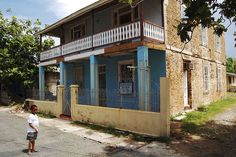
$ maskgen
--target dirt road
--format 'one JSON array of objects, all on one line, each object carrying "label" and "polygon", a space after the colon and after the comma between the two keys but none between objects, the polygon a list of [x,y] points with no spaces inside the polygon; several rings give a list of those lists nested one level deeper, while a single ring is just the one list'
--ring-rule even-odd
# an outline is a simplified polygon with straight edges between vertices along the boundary
[{"label": "dirt road", "polygon": [[191,157],[236,157],[236,104],[235,106],[229,109],[228,109],[224,112],[215,116],[212,121],[210,121],[199,129],[199,132],[193,135],[191,134],[184,135],[180,135],[179,138],[174,140],[170,145],[170,147],[178,152]]}]

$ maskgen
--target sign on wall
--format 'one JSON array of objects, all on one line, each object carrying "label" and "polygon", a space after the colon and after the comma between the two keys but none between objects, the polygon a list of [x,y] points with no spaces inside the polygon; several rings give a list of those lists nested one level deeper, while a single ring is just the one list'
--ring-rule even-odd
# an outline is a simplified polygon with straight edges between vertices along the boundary
[{"label": "sign on wall", "polygon": [[120,94],[125,94],[123,95],[128,94],[133,94],[133,83],[132,82],[128,82],[124,83],[120,82],[119,86],[120,84],[119,88]]}]

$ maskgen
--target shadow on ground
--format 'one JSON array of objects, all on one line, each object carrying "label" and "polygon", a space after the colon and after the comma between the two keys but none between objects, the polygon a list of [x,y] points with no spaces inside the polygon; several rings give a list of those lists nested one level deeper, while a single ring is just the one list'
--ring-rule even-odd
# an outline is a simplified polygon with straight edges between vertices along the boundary
[{"label": "shadow on ground", "polygon": [[132,156],[139,157],[157,157],[156,155],[148,153],[146,153],[142,151],[127,149],[123,147],[114,147],[108,146],[105,148],[106,154],[105,152],[104,156],[109,157],[134,157]]},{"label": "shadow on ground", "polygon": [[193,134],[188,134],[181,132],[175,132],[171,135],[173,135],[173,140],[170,144],[170,147],[176,151],[182,154],[186,155],[190,157],[232,157],[236,156],[236,122],[232,125],[226,125],[218,124],[213,121],[209,122],[203,126],[199,127],[195,133]]}]

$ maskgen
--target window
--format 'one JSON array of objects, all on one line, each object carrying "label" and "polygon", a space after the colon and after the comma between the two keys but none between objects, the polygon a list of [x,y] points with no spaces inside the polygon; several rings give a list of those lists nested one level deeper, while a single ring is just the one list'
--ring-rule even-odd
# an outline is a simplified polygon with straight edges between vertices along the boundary
[{"label": "window", "polygon": [[76,40],[83,37],[84,35],[85,37],[85,24],[81,24],[79,25],[78,25],[71,29],[71,40]]},{"label": "window", "polygon": [[75,84],[79,86],[79,95],[83,95],[84,85],[84,78],[83,67],[74,67],[73,70],[73,84]]},{"label": "window", "polygon": [[209,66],[207,65],[205,65],[203,71],[204,69],[203,76],[203,80],[204,90],[205,94],[207,92],[209,92],[210,77],[208,76],[210,76],[209,73]]},{"label": "window", "polygon": [[217,90],[218,92],[221,91],[222,85],[222,79],[221,72],[221,68],[218,67],[216,71],[217,81]]},{"label": "window", "polygon": [[208,38],[207,27],[204,28],[203,26],[200,26],[200,36],[201,44],[202,46],[206,46],[207,48],[208,42]]},{"label": "window", "polygon": [[126,7],[119,8],[114,11],[113,16],[113,25],[116,26],[126,24],[136,20],[139,19],[139,7],[132,8],[129,6],[124,6]]},{"label": "window", "polygon": [[221,47],[220,36],[219,36],[215,34],[215,48],[216,52],[220,52],[221,51]]},{"label": "window", "polygon": [[133,60],[129,60],[125,61],[120,61],[118,64],[118,70],[119,77],[118,79],[119,83],[120,95],[121,93],[124,94],[133,94],[134,84],[134,70],[131,69],[130,66],[134,66],[134,64]]},{"label": "window", "polygon": [[184,5],[182,1],[181,4],[181,9],[180,7],[181,11],[180,9],[181,15],[181,19],[186,18],[186,13],[185,12],[186,8],[187,8],[185,4]]}]

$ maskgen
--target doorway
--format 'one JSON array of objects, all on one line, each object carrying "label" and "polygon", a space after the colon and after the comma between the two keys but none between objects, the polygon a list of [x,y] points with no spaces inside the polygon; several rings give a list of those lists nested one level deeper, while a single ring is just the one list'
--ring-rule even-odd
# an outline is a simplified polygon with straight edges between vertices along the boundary
[{"label": "doorway", "polygon": [[192,66],[191,68],[191,63],[190,61],[186,61],[184,62],[183,77],[183,89],[184,93],[183,95],[184,99],[183,97],[184,101],[184,109],[191,109],[192,107],[192,92],[191,88],[192,90],[191,83],[191,72]]},{"label": "doorway", "polygon": [[106,67],[105,65],[101,65],[98,67],[99,83],[99,106],[101,106],[105,107],[106,105]]}]

